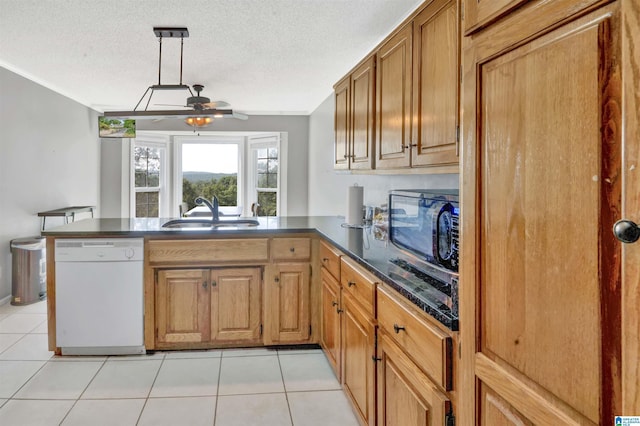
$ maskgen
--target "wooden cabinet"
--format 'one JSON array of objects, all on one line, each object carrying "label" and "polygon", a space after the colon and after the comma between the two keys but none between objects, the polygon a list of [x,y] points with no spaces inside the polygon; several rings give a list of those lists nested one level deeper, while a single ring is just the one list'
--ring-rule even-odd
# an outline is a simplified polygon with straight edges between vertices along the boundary
[{"label": "wooden cabinet", "polygon": [[387,335],[385,331],[379,330],[378,345],[378,354],[379,360],[377,372],[378,389],[377,396],[377,425],[382,426],[409,426],[442,425],[448,424],[446,421],[451,412],[451,405],[449,400],[407,356]]},{"label": "wooden cabinet", "polygon": [[376,323],[371,314],[362,309],[362,305],[350,293],[343,293],[342,304],[341,342],[342,358],[342,382],[345,393],[352,402],[356,412],[360,419],[361,424],[370,425],[375,425],[376,414],[375,399],[376,351]]},{"label": "wooden cabinet", "polygon": [[321,313],[322,317],[321,326],[320,343],[329,362],[339,382],[342,382],[342,356],[341,337],[342,289],[339,281],[340,277],[340,260],[342,253],[325,241],[321,241],[319,245],[319,253],[321,264],[321,281],[322,285],[321,302],[322,306]]},{"label": "wooden cabinet", "polygon": [[381,169],[410,167],[411,124],[412,80],[412,39],[413,35],[411,23],[407,24],[380,47],[376,53],[377,60],[376,71],[376,168]]},{"label": "wooden cabinet", "polygon": [[485,26],[504,15],[513,9],[527,2],[527,0],[475,0],[464,2],[465,29],[465,33],[469,34],[476,30]]},{"label": "wooden cabinet", "polygon": [[376,169],[390,169],[412,167],[458,165],[459,78],[460,56],[458,7],[456,0],[437,0],[429,3],[407,24],[382,45],[377,53],[377,66],[376,153]]},{"label": "wooden cabinet", "polygon": [[359,418],[361,424],[374,425],[376,420],[375,400],[376,354],[376,332],[377,324],[375,320],[376,311],[375,304],[376,278],[349,258],[343,256],[340,260],[341,269],[340,276],[342,290],[341,309],[341,355],[342,369],[341,373],[343,388],[347,396],[351,401]]},{"label": "wooden cabinet", "polygon": [[310,264],[306,262],[299,263],[278,263],[270,266],[265,282],[265,344],[303,343],[309,340],[311,326],[310,315]]},{"label": "wooden cabinet", "polygon": [[211,270],[209,285],[211,293],[211,340],[218,342],[238,342],[248,343],[252,342],[259,343],[262,339],[260,330],[261,326],[261,268],[226,268]]},{"label": "wooden cabinet", "polygon": [[[555,2],[533,1],[468,40],[465,50],[464,99],[464,166],[461,181],[465,213],[462,224],[461,285],[460,306],[462,353],[461,413],[470,425],[474,419],[481,424],[553,424],[610,424],[615,415],[637,413],[640,401],[638,397],[637,350],[630,359],[623,356],[624,289],[638,285],[637,265],[629,264],[636,277],[624,275],[622,247],[610,231],[626,205],[638,206],[638,177],[630,173],[629,167],[637,168],[640,146],[637,130],[640,77],[635,67],[639,29],[637,2],[620,0],[575,16],[575,5],[590,3],[560,0]],[[633,318],[637,319],[637,304],[628,307]],[[623,392],[625,384],[635,391],[635,397]],[[637,321],[632,343],[637,348]],[[632,192],[622,192],[626,184],[636,189]],[[625,213],[637,219],[638,210]],[[624,104],[623,94],[634,94]],[[630,130],[634,137],[622,139]],[[637,247],[623,248],[631,254]],[[637,253],[625,259],[638,259]]]},{"label": "wooden cabinet", "polygon": [[340,325],[341,311],[341,290],[340,285],[330,273],[323,267],[321,271],[322,293],[321,299],[322,301],[322,326],[320,339],[320,343],[329,362],[333,369],[337,378],[341,383],[341,370],[342,366],[341,347],[341,329]]},{"label": "wooden cabinet", "polygon": [[167,344],[182,344],[206,342],[210,340],[210,295],[208,289],[209,270],[203,269],[181,269],[179,270],[161,270],[157,272],[155,305],[156,331],[156,343],[160,346]]},{"label": "wooden cabinet", "polygon": [[413,108],[411,156],[411,166],[458,165],[458,135],[460,62],[458,6],[456,0],[434,0],[413,19]]},{"label": "wooden cabinet", "polygon": [[275,238],[271,240],[271,258],[273,262],[304,261],[309,261],[311,256],[311,240],[308,238]]},{"label": "wooden cabinet", "polygon": [[224,269],[181,269],[159,270],[157,274],[155,306],[156,330],[156,343],[159,348],[170,348],[183,345],[197,346],[201,343],[215,342],[222,343],[241,342],[246,343],[260,342],[261,304],[261,268],[226,268]]},{"label": "wooden cabinet", "polygon": [[375,61],[374,56],[370,56],[360,64],[346,77],[334,86],[335,94],[335,156],[334,169],[373,169],[374,129]]}]

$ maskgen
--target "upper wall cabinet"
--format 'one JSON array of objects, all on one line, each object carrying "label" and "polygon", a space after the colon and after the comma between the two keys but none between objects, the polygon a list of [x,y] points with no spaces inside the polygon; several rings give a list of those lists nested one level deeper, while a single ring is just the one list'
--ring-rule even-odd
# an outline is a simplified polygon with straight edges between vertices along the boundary
[{"label": "upper wall cabinet", "polygon": [[465,30],[465,34],[469,34],[504,15],[511,10],[526,2],[528,0],[468,0],[464,2]]},{"label": "upper wall cabinet", "polygon": [[459,91],[459,32],[456,2],[451,0],[435,0],[414,19],[413,26],[414,59],[413,66],[413,115],[411,165],[417,166],[458,164],[458,129]]},{"label": "upper wall cabinet", "polygon": [[377,94],[376,113],[376,149],[377,155],[376,168],[397,168],[410,166],[410,147],[412,84],[412,26],[410,22],[381,46],[377,53],[377,63],[376,90]]},{"label": "upper wall cabinet", "polygon": [[335,112],[335,156],[334,169],[373,169],[373,154],[375,74],[375,62],[373,54],[355,68],[351,73],[334,86],[336,107]]},{"label": "upper wall cabinet", "polygon": [[365,60],[348,76],[335,85],[336,116],[335,169],[381,169],[400,170],[418,167],[440,172],[457,172],[458,156],[458,143],[460,39],[458,0],[433,0],[427,2],[385,40],[370,57]]}]

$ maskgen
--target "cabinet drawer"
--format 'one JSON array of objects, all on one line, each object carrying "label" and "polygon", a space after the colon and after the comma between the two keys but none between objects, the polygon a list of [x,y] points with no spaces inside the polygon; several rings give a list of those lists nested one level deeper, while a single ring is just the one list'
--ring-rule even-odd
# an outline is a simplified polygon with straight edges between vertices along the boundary
[{"label": "cabinet drawer", "polygon": [[379,324],[386,332],[416,363],[421,369],[446,390],[452,390],[452,338],[443,331],[432,325],[395,299],[394,291],[385,286],[378,286],[377,295],[377,316]]},{"label": "cabinet drawer", "polygon": [[340,281],[340,258],[343,254],[335,248],[324,241],[320,241],[319,248],[319,254],[322,266],[326,268],[336,280]]},{"label": "cabinet drawer", "polygon": [[259,239],[226,239],[204,240],[152,240],[148,242],[148,257],[150,263],[178,263],[201,262],[240,262],[251,261],[266,262],[268,258],[268,239]]},{"label": "cabinet drawer", "polygon": [[362,305],[367,312],[375,317],[375,300],[376,278],[371,274],[363,269],[352,260],[343,256],[341,259],[341,282],[343,289]]},{"label": "cabinet drawer", "polygon": [[311,250],[311,242],[309,238],[274,238],[271,242],[271,246],[272,260],[277,261],[306,260],[310,260]]}]

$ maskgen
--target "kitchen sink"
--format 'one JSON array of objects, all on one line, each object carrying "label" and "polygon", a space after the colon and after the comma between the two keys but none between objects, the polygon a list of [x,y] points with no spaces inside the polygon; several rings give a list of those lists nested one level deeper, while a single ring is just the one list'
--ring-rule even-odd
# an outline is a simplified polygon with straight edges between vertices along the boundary
[{"label": "kitchen sink", "polygon": [[222,228],[241,228],[254,227],[259,225],[258,220],[246,219],[235,219],[214,221],[205,219],[172,219],[162,225],[163,228],[178,229],[191,229],[210,230]]}]

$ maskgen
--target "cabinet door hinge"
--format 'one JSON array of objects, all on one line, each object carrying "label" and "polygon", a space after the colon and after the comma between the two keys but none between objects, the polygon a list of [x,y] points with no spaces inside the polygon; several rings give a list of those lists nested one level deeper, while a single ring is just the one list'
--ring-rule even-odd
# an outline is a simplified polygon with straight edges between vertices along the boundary
[{"label": "cabinet door hinge", "polygon": [[455,416],[452,414],[454,413],[450,413],[445,416],[445,426],[455,426]]},{"label": "cabinet door hinge", "polygon": [[158,270],[156,269],[154,269],[154,283],[157,284],[158,282]]},{"label": "cabinet door hinge", "polygon": [[263,324],[260,324],[259,329],[260,334],[262,337],[263,333]]},{"label": "cabinet door hinge", "polygon": [[311,264],[309,264],[309,276],[311,277],[313,273],[313,268]]},{"label": "cabinet door hinge", "polygon": [[312,332],[312,327],[310,323],[309,328],[309,336],[311,336]]}]

